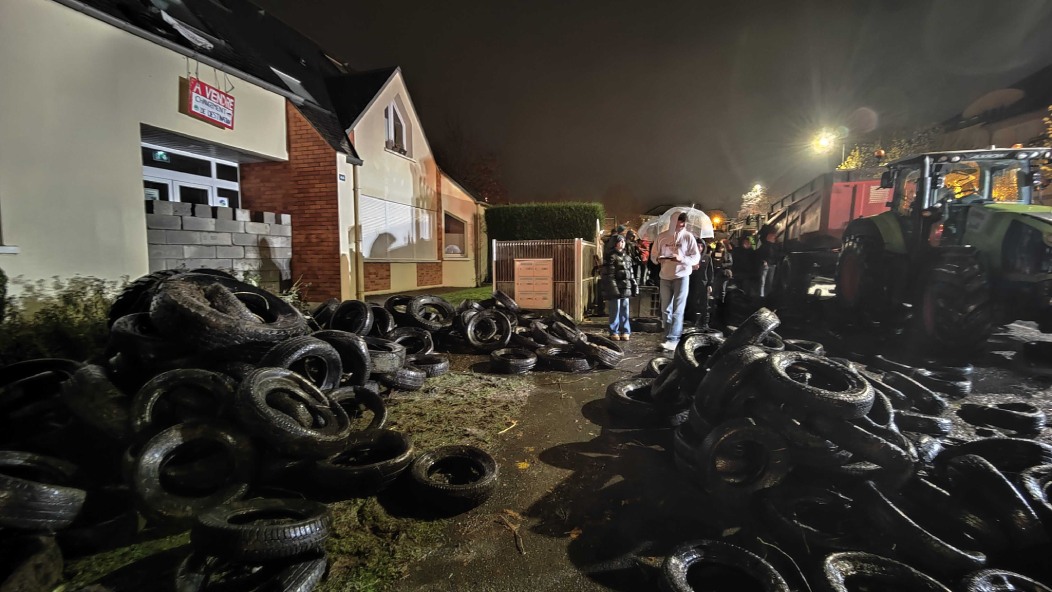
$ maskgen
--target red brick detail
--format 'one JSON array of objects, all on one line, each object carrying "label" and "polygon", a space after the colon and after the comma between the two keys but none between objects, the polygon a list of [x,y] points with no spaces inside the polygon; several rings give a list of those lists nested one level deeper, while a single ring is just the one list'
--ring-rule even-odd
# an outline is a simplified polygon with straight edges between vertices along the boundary
[{"label": "red brick detail", "polygon": [[391,270],[390,263],[372,263],[366,262],[364,265],[364,291],[367,292],[390,290],[391,284]]},{"label": "red brick detail", "polygon": [[417,286],[421,287],[430,286],[440,286],[443,282],[443,263],[441,261],[432,263],[417,263]]},{"label": "red brick detail", "polygon": [[291,214],[293,223],[291,277],[305,284],[305,299],[316,301],[340,297],[341,293],[336,152],[290,102],[286,101],[288,162],[245,163],[240,166],[241,206],[251,210]]}]

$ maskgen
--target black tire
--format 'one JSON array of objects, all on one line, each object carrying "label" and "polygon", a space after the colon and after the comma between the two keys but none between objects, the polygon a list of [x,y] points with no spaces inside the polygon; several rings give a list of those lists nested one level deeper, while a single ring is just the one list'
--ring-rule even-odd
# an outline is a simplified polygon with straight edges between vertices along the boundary
[{"label": "black tire", "polygon": [[352,386],[360,386],[365,384],[373,370],[372,359],[368,345],[363,337],[349,332],[333,330],[324,330],[313,333],[311,337],[326,342],[334,348],[339,355],[345,377],[342,382]]},{"label": "black tire", "polygon": [[800,351],[809,353],[818,356],[824,356],[826,352],[824,345],[816,341],[805,340],[801,339],[784,339],[785,350],[790,351]]},{"label": "black tire", "polygon": [[979,259],[978,251],[970,247],[939,248],[920,297],[919,316],[919,326],[923,335],[934,343],[943,351],[967,352],[976,350],[986,343],[993,331],[993,306],[990,283]]},{"label": "black tire", "polygon": [[148,312],[125,315],[116,320],[110,330],[110,336],[107,348],[107,354],[126,353],[135,357],[146,365],[153,366],[173,358],[186,357],[192,351],[186,345],[162,336],[153,325]]},{"label": "black tire", "polygon": [[1010,540],[1016,549],[1023,549],[1048,542],[1049,538],[1037,514],[1017,488],[1012,484],[1006,476],[987,460],[977,455],[967,454],[951,459],[946,465],[944,471],[955,493],[960,492],[964,500],[977,508],[983,508],[984,513],[999,522],[1007,532]]},{"label": "black tire", "polygon": [[[250,373],[239,386],[235,395],[235,412],[245,429],[287,454],[311,458],[323,458],[340,451],[350,432],[349,419],[341,406],[333,402],[307,380],[291,370],[276,368],[260,368]],[[310,423],[304,424],[276,408],[275,401],[278,395],[291,398],[306,408]]]},{"label": "black tire", "polygon": [[451,327],[456,314],[452,306],[444,299],[438,296],[427,295],[413,298],[407,305],[407,312],[413,324],[429,331],[442,331]]},{"label": "black tire", "polygon": [[584,333],[574,325],[569,325],[560,321],[556,321],[550,325],[548,330],[552,335],[569,343],[576,343],[584,338]]},{"label": "black tire", "polygon": [[71,486],[77,471],[74,465],[62,460],[28,452],[10,451],[0,451],[0,527],[42,532],[53,532],[68,527],[76,519],[84,504],[87,495],[84,490]]},{"label": "black tire", "polygon": [[329,491],[349,497],[364,497],[373,495],[385,489],[408,468],[413,459],[415,452],[411,439],[406,435],[396,431],[382,429],[366,431],[351,437],[344,451],[327,459],[317,461],[313,466],[311,474],[314,482]]},{"label": "black tire", "polygon": [[997,427],[1016,431],[1023,434],[1036,434],[1042,431],[1046,426],[1046,414],[1038,408],[1028,403],[1019,402],[990,405],[963,403],[957,413],[960,418],[973,425]]},{"label": "black tire", "polygon": [[674,359],[681,372],[692,380],[700,381],[704,375],[707,361],[721,346],[723,340],[704,333],[699,333],[686,336],[680,339],[674,353]]},{"label": "black tire", "polygon": [[710,421],[715,422],[722,420],[728,410],[728,403],[758,375],[757,371],[769,355],[758,346],[748,345],[724,354],[720,361],[710,367],[704,378],[697,386],[694,395],[695,404],[704,417]]},{"label": "black tire", "polygon": [[495,290],[493,293],[493,297],[500,306],[515,314],[521,313],[522,309],[518,303],[510,296],[506,293],[500,290]]},{"label": "black tire", "polygon": [[108,312],[107,326],[112,327],[119,318],[135,313],[148,312],[153,294],[160,283],[169,278],[183,272],[179,270],[160,270],[141,277],[124,287],[115,299]]},{"label": "black tire", "polygon": [[394,373],[405,365],[406,350],[403,346],[387,339],[374,337],[365,337],[364,340],[367,346],[373,374],[385,374]]},{"label": "black tire", "polygon": [[325,328],[344,331],[367,336],[372,330],[374,322],[373,308],[367,303],[359,300],[344,300],[335,310]]},{"label": "black tire", "polygon": [[759,492],[756,499],[758,512],[764,525],[791,550],[808,554],[857,549],[860,545],[856,516],[857,512],[852,508],[852,500],[832,487],[815,484],[802,485],[784,485]]},{"label": "black tire", "polygon": [[940,392],[955,398],[961,398],[970,394],[972,390],[972,383],[971,379],[961,379],[954,375],[929,370],[922,372],[918,372],[912,377],[922,384],[935,391]]},{"label": "black tire", "polygon": [[1024,575],[1000,569],[984,569],[968,575],[961,582],[961,592],[1052,592],[1052,589],[1039,582]]},{"label": "black tire", "polygon": [[466,339],[471,346],[481,352],[490,352],[507,347],[511,339],[512,328],[508,317],[499,311],[491,309],[477,312],[468,319],[464,330]]},{"label": "black tire", "polygon": [[260,360],[258,366],[265,367],[286,368],[298,373],[323,391],[331,390],[340,384],[343,373],[342,358],[336,349],[326,341],[310,336],[301,336],[292,338],[274,345]]},{"label": "black tire", "polygon": [[699,566],[715,566],[718,574],[720,567],[749,582],[741,582],[740,588],[758,589],[767,592],[790,592],[790,587],[772,565],[755,554],[741,547],[726,542],[713,540],[696,540],[677,546],[664,561],[661,570],[663,587],[671,592],[693,592],[698,589],[687,575],[693,571],[700,572]]},{"label": "black tire", "polygon": [[535,321],[530,323],[530,331],[533,339],[544,346],[566,346],[571,344],[567,341],[554,336],[549,330],[547,325],[539,321]]},{"label": "black tire", "polygon": [[787,444],[783,438],[770,429],[756,425],[745,419],[737,419],[715,426],[706,436],[698,452],[698,468],[705,474],[706,488],[715,495],[725,499],[748,494],[777,485],[789,472],[791,465]]},{"label": "black tire", "polygon": [[197,552],[228,560],[248,563],[290,558],[321,549],[330,532],[332,517],[326,505],[309,500],[257,498],[220,505],[201,512],[196,518],[191,531],[191,543]]},{"label": "black tire", "polygon": [[611,414],[629,419],[645,420],[653,417],[657,412],[651,394],[651,388],[654,378],[637,378],[616,381],[608,385],[605,393],[606,407]]},{"label": "black tire", "polygon": [[915,467],[915,460],[901,444],[902,436],[886,430],[877,430],[875,424],[852,423],[844,419],[819,415],[809,417],[807,424],[818,435],[830,441],[840,448],[851,452],[853,460],[867,461],[876,465],[881,469],[879,476],[876,471],[865,477],[894,485],[902,483],[913,474]]},{"label": "black tire", "polygon": [[486,451],[473,446],[454,445],[437,448],[419,455],[412,463],[410,473],[422,502],[443,511],[465,511],[483,503],[492,495],[498,482],[499,470],[497,463]]},{"label": "black tire", "polygon": [[[326,393],[329,399],[343,408],[352,424],[351,425],[352,434],[356,431],[381,429],[386,424],[388,413],[386,405],[381,397],[375,392],[362,386],[350,386],[336,389]],[[372,414],[369,424],[363,428],[355,428],[353,422],[361,417],[366,410]]]},{"label": "black tire", "polygon": [[162,430],[190,419],[219,418],[225,414],[232,404],[237,383],[231,378],[222,374],[200,369],[179,369],[165,372],[156,376],[144,385],[136,394],[131,404],[131,434],[135,437],[151,436]]},{"label": "black tire", "polygon": [[756,345],[762,342],[766,336],[780,325],[780,321],[775,313],[765,308],[760,308],[747,319],[734,331],[726,336],[723,343],[716,352],[709,357],[705,367],[710,368],[722,357],[742,347],[749,345]]},{"label": "black tire", "polygon": [[249,284],[212,275],[187,273],[176,276],[161,285],[151,304],[150,319],[162,334],[198,348],[200,353],[218,357],[255,361],[276,343],[308,333],[309,328],[305,318],[298,310],[274,294]]},{"label": "black tire", "polygon": [[935,532],[953,544],[978,550],[990,555],[1001,555],[1010,545],[1007,534],[997,521],[979,514],[985,511],[981,508],[974,509],[963,500],[959,494],[952,493],[921,477],[917,476],[907,481],[899,492],[898,500],[908,506],[914,515],[918,517]]},{"label": "black tire", "polygon": [[434,352],[434,342],[431,334],[428,330],[417,327],[398,327],[388,333],[386,338],[401,345],[405,348],[407,356],[412,355],[426,355]]},{"label": "black tire", "polygon": [[794,463],[810,467],[825,468],[842,466],[850,460],[852,454],[841,449],[833,443],[807,429],[794,415],[792,408],[780,405],[776,402],[762,398],[755,398],[747,405],[750,415],[760,423],[772,429],[786,439],[790,449],[790,456]]},{"label": "black tire", "polygon": [[656,378],[668,364],[673,363],[673,359],[667,357],[659,356],[651,359],[644,368],[641,373],[641,377],[646,378]]},{"label": "black tire", "polygon": [[660,320],[652,318],[645,318],[637,317],[629,320],[633,331],[648,333],[659,333],[662,329]]},{"label": "black tire", "polygon": [[923,413],[931,415],[943,415],[949,407],[949,403],[945,398],[911,378],[900,372],[892,371],[884,374],[884,382],[889,386],[899,391],[910,399],[913,408]]},{"label": "black tire", "polygon": [[[773,396],[799,408],[838,417],[851,419],[865,416],[871,409],[874,399],[873,387],[854,370],[826,358],[803,352],[773,352],[768,357],[761,376],[768,392]],[[790,368],[803,369],[812,377],[809,382],[801,382],[798,375],[791,372]]]},{"label": "black tire", "polygon": [[372,329],[368,335],[376,337],[383,337],[398,326],[392,313],[383,306],[376,304],[370,304],[370,308],[373,314],[374,322]]},{"label": "black tire", "polygon": [[660,408],[662,412],[671,414],[687,408],[691,401],[682,391],[683,374],[674,362],[672,364],[666,365],[652,383],[651,396],[654,403]]},{"label": "black tire", "polygon": [[323,302],[311,311],[311,317],[320,328],[328,328],[333,315],[342,302],[336,298],[332,298]]},{"label": "black tire", "polygon": [[130,420],[127,397],[113,383],[102,366],[88,365],[77,370],[69,380],[62,385],[62,400],[72,414],[95,432],[120,442],[127,441],[130,435]]},{"label": "black tire", "polygon": [[838,306],[851,316],[879,316],[887,307],[886,284],[881,260],[883,248],[880,239],[870,236],[846,236],[839,254],[835,273],[836,299]]},{"label": "black tire", "polygon": [[523,349],[533,352],[535,352],[545,346],[531,338],[532,334],[529,329],[520,324],[512,333],[509,342],[509,346],[514,348]]},{"label": "black tire", "polygon": [[[883,589],[904,592],[952,592],[947,588],[929,576],[903,563],[866,552],[849,551],[830,554],[824,559],[822,567],[822,589],[832,592],[847,592],[864,589]],[[871,583],[878,585],[872,588]]]},{"label": "black tire", "polygon": [[539,362],[549,369],[559,371],[574,373],[585,372],[592,369],[592,362],[588,357],[569,346],[549,346],[538,350],[536,354]]},{"label": "black tire", "polygon": [[388,297],[382,306],[391,314],[396,325],[403,326],[411,323],[411,318],[408,313],[408,305],[412,298],[411,296],[399,294]]},{"label": "black tire", "polygon": [[906,411],[899,411],[895,416],[895,425],[902,430],[921,434],[925,434],[935,436],[945,436],[951,433],[953,426],[953,422],[948,418]]},{"label": "black tire", "polygon": [[450,371],[450,361],[448,357],[440,354],[427,354],[425,355],[408,355],[406,361],[406,365],[423,371],[428,378],[444,375]]},{"label": "black tire", "polygon": [[380,383],[392,389],[403,391],[416,391],[421,389],[424,385],[428,376],[425,371],[412,366],[405,366],[391,373],[381,374],[377,374],[376,377]]},{"label": "black tire", "polygon": [[947,450],[936,459],[938,463],[944,464],[952,458],[963,455],[972,454],[982,457],[991,463],[999,470],[1013,475],[1021,473],[1031,467],[1046,464],[1052,464],[1052,445],[1030,439],[1022,438],[994,437],[962,443]]},{"label": "black tire", "polygon": [[530,371],[536,366],[538,358],[536,354],[528,350],[512,348],[505,348],[491,352],[491,368],[494,372],[509,374],[522,374]]},{"label": "black tire", "polygon": [[1052,503],[1049,498],[1052,487],[1052,465],[1046,464],[1032,467],[1022,472],[1019,477],[1020,490],[1030,504],[1039,514],[1046,525],[1052,524]]},{"label": "black tire", "polygon": [[561,309],[557,308],[553,310],[551,317],[553,325],[556,322],[560,322],[572,328],[577,328],[577,323],[572,316]]},{"label": "black tire", "polygon": [[[178,525],[188,525],[194,516],[205,509],[240,499],[247,492],[254,470],[255,452],[248,437],[220,422],[196,421],[177,425],[160,432],[144,444],[139,455],[132,460],[129,469],[130,483],[140,512],[150,520]],[[230,462],[228,470],[217,476],[213,490],[196,495],[169,491],[163,479],[163,469],[179,452],[202,442],[217,444],[225,451]]]},{"label": "black tire", "polygon": [[309,592],[317,587],[327,572],[328,560],[324,553],[313,553],[301,558],[278,561],[268,561],[258,565],[248,565],[237,562],[229,562],[200,553],[193,553],[180,563],[176,571],[176,592],[204,592],[215,589],[228,590],[272,590],[276,592]]},{"label": "black tire", "polygon": [[609,369],[616,368],[619,363],[625,358],[625,351],[610,339],[600,335],[581,333],[581,338],[574,345],[575,348],[586,355],[595,362],[598,366]]}]

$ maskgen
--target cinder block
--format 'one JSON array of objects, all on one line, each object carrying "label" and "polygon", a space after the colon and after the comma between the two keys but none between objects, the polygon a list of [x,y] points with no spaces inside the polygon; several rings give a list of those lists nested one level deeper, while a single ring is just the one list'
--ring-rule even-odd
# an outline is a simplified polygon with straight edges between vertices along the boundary
[{"label": "cinder block", "polygon": [[273,236],[281,236],[292,237],[292,227],[287,225],[271,225],[269,234]]},{"label": "cinder block", "polygon": [[247,222],[252,220],[250,210],[243,209],[237,208],[239,209],[234,209],[234,220]]},{"label": "cinder block", "polygon": [[160,244],[156,245],[148,245],[148,256],[151,260],[156,259],[182,258],[184,246],[178,245],[173,245]]},{"label": "cinder block", "polygon": [[231,233],[209,232],[202,232],[200,244],[205,245],[224,246],[228,246],[232,244],[232,237]]},{"label": "cinder block", "polygon": [[205,204],[194,204],[193,211],[193,216],[200,218],[213,218],[213,211],[212,206]]},{"label": "cinder block", "polygon": [[181,228],[181,218],[174,216],[159,214],[146,214],[147,228],[150,229],[155,229],[176,230]]},{"label": "cinder block", "polygon": [[230,220],[225,220],[217,219],[215,222],[215,230],[221,232],[244,233],[246,229],[244,228],[245,222]]},{"label": "cinder block", "polygon": [[167,269],[166,264],[168,260],[162,259],[149,259],[149,273],[151,273]]},{"label": "cinder block", "polygon": [[283,225],[287,225],[292,226],[292,214],[278,214],[278,223]]},{"label": "cinder block", "polygon": [[261,238],[259,245],[261,247],[268,247],[272,248],[283,247],[291,247],[291,237],[266,236]]},{"label": "cinder block", "polygon": [[203,233],[196,231],[168,230],[166,233],[166,243],[174,245],[201,244],[201,236]]},{"label": "cinder block", "polygon": [[216,206],[218,207],[214,207],[214,218],[217,220],[234,220],[234,212],[233,208],[227,207],[220,207]]},{"label": "cinder block", "polygon": [[257,259],[261,257],[260,250],[258,247],[252,246],[242,246],[243,252],[242,258]]},{"label": "cinder block", "polygon": [[256,234],[236,233],[232,233],[232,242],[234,245],[247,246],[258,246],[261,236]]},{"label": "cinder block", "polygon": [[187,259],[214,259],[217,255],[217,247],[213,246],[188,245],[180,247],[182,250],[181,257]]},{"label": "cinder block", "polygon": [[264,212],[252,211],[252,221],[259,223],[273,224],[277,222],[277,217],[275,213],[271,212]]},{"label": "cinder block", "polygon": [[273,247],[269,249],[269,257],[273,259],[278,259],[291,260],[292,252],[292,247]]},{"label": "cinder block", "polygon": [[148,244],[166,244],[166,237],[165,230],[158,229],[156,230],[147,230],[147,240]]},{"label": "cinder block", "polygon": [[192,217],[182,217],[182,226],[184,230],[211,231],[216,231],[216,220],[210,218]]},{"label": "cinder block", "polygon": [[241,259],[245,256],[244,251],[245,247],[237,246],[219,246],[215,248],[215,256],[219,258]]},{"label": "cinder block", "polygon": [[173,205],[171,201],[150,200],[146,200],[145,203],[147,213],[163,215],[173,215]]},{"label": "cinder block", "polygon": [[262,259],[235,259],[233,262],[233,269],[236,271],[253,271],[261,269],[264,263]]},{"label": "cinder block", "polygon": [[245,232],[252,234],[269,234],[270,225],[266,223],[254,222],[245,222]]},{"label": "cinder block", "polygon": [[182,268],[191,269],[202,268],[226,270],[231,268],[232,261],[228,259],[183,259],[178,261],[179,265],[169,268]]},{"label": "cinder block", "polygon": [[177,202],[171,202],[173,207],[173,215],[185,215],[187,216],[192,215],[193,208],[193,204],[189,203]]}]

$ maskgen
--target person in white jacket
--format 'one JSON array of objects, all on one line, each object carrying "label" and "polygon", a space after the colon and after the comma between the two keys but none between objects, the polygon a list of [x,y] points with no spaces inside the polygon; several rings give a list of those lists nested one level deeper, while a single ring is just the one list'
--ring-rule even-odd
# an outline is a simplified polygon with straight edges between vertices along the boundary
[{"label": "person in white jacket", "polygon": [[660,265],[659,284],[660,300],[663,312],[662,324],[666,331],[666,337],[661,347],[666,350],[675,350],[683,330],[684,313],[689,287],[689,279],[693,266],[699,263],[701,255],[694,237],[685,230],[687,218],[686,212],[681,212],[676,219],[675,226],[658,236],[651,250],[651,261]]}]

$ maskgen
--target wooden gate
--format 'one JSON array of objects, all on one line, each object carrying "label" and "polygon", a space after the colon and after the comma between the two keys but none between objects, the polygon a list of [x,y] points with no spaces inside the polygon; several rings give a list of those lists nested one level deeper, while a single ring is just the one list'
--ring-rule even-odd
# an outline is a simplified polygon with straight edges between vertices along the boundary
[{"label": "wooden gate", "polygon": [[493,289],[502,291],[515,298],[515,261],[527,259],[536,260],[551,260],[552,301],[553,307],[561,309],[572,315],[577,320],[582,320],[589,305],[594,300],[596,279],[593,274],[596,250],[595,244],[579,239],[554,240],[493,241]]}]

